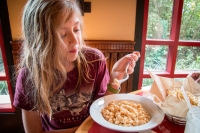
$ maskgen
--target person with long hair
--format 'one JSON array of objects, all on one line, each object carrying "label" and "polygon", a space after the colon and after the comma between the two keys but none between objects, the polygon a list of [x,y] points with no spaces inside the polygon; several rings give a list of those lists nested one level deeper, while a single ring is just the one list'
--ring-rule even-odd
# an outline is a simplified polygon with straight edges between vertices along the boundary
[{"label": "person with long hair", "polygon": [[114,80],[122,79],[127,65],[129,65],[128,70],[128,74],[133,73],[136,62],[140,56],[140,53],[136,51],[123,57],[115,63],[111,72],[110,75],[106,66],[106,59],[100,50],[88,46],[84,43],[83,36],[83,23],[81,11],[79,7],[79,3],[75,0],[28,0],[23,12],[22,21],[23,44],[21,50],[20,60],[18,65],[18,69],[16,84],[16,88],[13,105],[22,109],[22,116],[25,132],[30,133],[40,133],[45,132],[54,133],[69,133],[74,132],[77,128],[89,115],[89,107],[93,101],[105,95],[116,93],[119,93],[120,89],[118,85],[114,84]]}]

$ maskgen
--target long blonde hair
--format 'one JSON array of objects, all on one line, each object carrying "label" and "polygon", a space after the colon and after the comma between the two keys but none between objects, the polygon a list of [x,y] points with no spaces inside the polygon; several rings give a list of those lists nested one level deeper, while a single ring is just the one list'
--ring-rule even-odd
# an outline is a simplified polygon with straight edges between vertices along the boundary
[{"label": "long blonde hair", "polygon": [[[52,110],[50,104],[50,99],[54,92],[61,88],[65,82],[67,78],[66,66],[63,63],[61,59],[63,55],[59,52],[60,46],[59,48],[58,42],[60,42],[60,35],[56,32],[59,27],[64,21],[63,16],[68,16],[67,19],[68,19],[75,13],[78,15],[81,21],[81,30],[83,30],[83,24],[81,11],[78,4],[75,0],[29,0],[26,5],[24,9],[22,20],[22,25],[23,37],[24,41],[22,47],[21,56],[18,70],[24,67],[28,70],[28,74],[26,78],[27,79],[27,83],[26,87],[30,87],[31,88],[25,88],[28,95],[31,95],[31,98],[33,98],[34,108],[41,114],[47,114],[51,118],[52,114]],[[78,81],[75,89],[76,91],[83,80],[89,81],[90,79],[88,63],[83,54],[82,49],[86,47],[82,37],[80,46],[78,56],[75,63],[78,68],[79,74]],[[31,80],[32,85],[28,86],[28,84]]]}]

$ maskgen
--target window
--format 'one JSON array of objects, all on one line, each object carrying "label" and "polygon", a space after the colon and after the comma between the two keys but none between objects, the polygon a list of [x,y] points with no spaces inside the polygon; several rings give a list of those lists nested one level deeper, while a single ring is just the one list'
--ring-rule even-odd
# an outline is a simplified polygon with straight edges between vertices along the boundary
[{"label": "window", "polygon": [[12,92],[9,72],[7,62],[5,49],[4,44],[3,34],[2,30],[1,21],[0,22],[0,112],[14,112],[15,110],[15,109],[12,104],[11,102],[13,99],[12,100],[13,95]]},{"label": "window", "polygon": [[147,69],[156,74],[162,76],[179,79],[184,78],[192,71],[200,70],[200,8],[200,0],[145,0],[144,11],[143,31],[142,38],[141,57],[145,57],[140,59],[140,70],[138,87],[146,86],[151,85],[153,81],[150,76],[146,70]]}]

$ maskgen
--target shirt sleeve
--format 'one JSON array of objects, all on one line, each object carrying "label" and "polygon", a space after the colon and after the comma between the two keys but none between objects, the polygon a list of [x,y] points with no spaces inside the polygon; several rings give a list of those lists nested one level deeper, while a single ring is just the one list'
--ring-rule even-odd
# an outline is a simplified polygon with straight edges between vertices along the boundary
[{"label": "shirt sleeve", "polygon": [[26,72],[25,68],[22,68],[20,71],[20,72],[17,78],[15,92],[14,96],[14,100],[13,105],[16,107],[27,110],[32,110],[33,108],[33,103],[30,97],[30,96],[27,95],[31,92],[28,91],[32,90],[29,88],[31,88],[31,84],[29,84],[30,86],[26,86],[25,88],[26,78]]}]

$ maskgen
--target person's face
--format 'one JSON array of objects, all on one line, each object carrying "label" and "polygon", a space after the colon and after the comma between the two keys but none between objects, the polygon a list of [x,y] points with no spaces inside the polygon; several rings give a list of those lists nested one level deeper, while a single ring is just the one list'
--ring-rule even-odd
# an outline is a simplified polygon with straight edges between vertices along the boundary
[{"label": "person's face", "polygon": [[77,15],[73,15],[66,23],[61,26],[60,33],[61,37],[63,40],[65,46],[67,47],[66,54],[67,61],[71,62],[75,61],[78,55],[78,50],[80,43],[82,35],[81,36],[80,22],[79,17],[78,19]]}]

